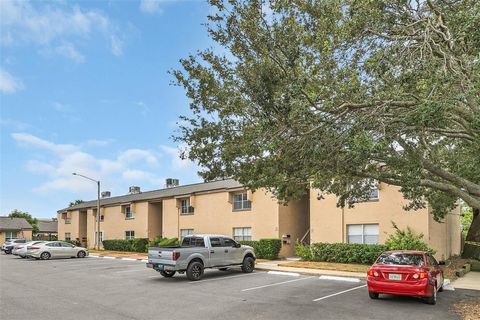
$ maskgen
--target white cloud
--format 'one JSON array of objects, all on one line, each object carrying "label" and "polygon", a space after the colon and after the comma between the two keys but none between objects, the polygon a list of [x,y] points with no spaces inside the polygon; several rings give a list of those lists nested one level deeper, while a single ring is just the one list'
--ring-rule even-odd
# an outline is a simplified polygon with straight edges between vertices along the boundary
[{"label": "white cloud", "polygon": [[151,14],[161,12],[160,5],[160,1],[158,0],[142,0],[140,4],[140,10],[141,12]]},{"label": "white cloud", "polygon": [[91,140],[87,140],[85,144],[86,146],[97,147],[104,147],[114,142],[114,139],[103,139],[105,140],[97,139],[89,139]]},{"label": "white cloud", "polygon": [[11,127],[18,131],[22,131],[32,127],[30,124],[22,122],[7,118],[1,118],[0,121],[0,125],[2,126]]},{"label": "white cloud", "polygon": [[55,52],[58,54],[68,58],[72,60],[77,63],[83,63],[85,62],[85,58],[82,54],[78,52],[73,44],[69,43],[63,43],[63,44],[55,48]]},{"label": "white cloud", "polygon": [[33,2],[23,1],[0,1],[0,43],[5,46],[34,43],[42,48],[67,57],[78,63],[84,62],[85,58],[71,42],[74,39],[88,40],[92,36],[100,33],[112,46],[112,53],[118,55],[122,53],[123,42],[116,37],[117,29],[108,16],[97,10],[80,8],[78,5],[70,6],[69,3],[44,5]]},{"label": "white cloud", "polygon": [[14,77],[8,72],[2,69],[0,69],[0,92],[5,93],[14,93],[24,88],[22,82]]},{"label": "white cloud", "polygon": [[[169,146],[162,145],[161,144],[160,149],[171,157],[171,160],[170,160],[172,168],[176,170],[180,170],[188,168],[193,168],[197,166],[194,163],[187,159],[182,159],[180,158],[180,154],[181,150],[178,148],[171,147]],[[185,146],[181,146],[181,149],[182,149],[186,148]]]}]

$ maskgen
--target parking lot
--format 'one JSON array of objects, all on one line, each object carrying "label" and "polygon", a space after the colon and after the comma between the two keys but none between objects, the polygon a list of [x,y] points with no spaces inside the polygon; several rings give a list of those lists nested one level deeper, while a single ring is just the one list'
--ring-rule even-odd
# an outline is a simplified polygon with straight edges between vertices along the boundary
[{"label": "parking lot", "polygon": [[461,290],[440,292],[436,306],[426,305],[416,298],[384,296],[379,300],[370,300],[364,282],[351,282],[320,279],[316,276],[273,274],[266,271],[257,271],[251,274],[245,274],[237,270],[222,271],[206,270],[204,280],[190,283],[184,275],[176,275],[172,278],[164,278],[158,273],[145,267],[145,262],[103,258],[67,259],[42,261],[21,259],[14,256],[1,254],[0,259],[0,281],[1,291],[0,308],[3,319],[186,319],[393,319],[456,319],[456,315],[450,311],[450,306],[456,301],[479,295],[478,291]]}]

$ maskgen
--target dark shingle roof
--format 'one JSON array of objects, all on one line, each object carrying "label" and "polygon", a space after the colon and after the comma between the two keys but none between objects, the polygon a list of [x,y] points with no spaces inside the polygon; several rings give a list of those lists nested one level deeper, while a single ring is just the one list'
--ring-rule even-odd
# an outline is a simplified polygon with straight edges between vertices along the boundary
[{"label": "dark shingle roof", "polygon": [[[101,199],[100,203],[102,206],[107,205],[111,205],[124,203],[128,203],[134,201],[140,201],[169,198],[182,195],[186,195],[194,193],[241,188],[242,184],[232,179],[220,180],[210,182],[193,184],[161,189],[146,192],[142,192],[138,194],[132,194]],[[58,213],[64,212],[68,210],[73,210],[84,209],[94,207],[97,205],[97,200],[92,200],[67,208],[59,210]]]},{"label": "dark shingle roof", "polygon": [[58,231],[58,223],[57,221],[49,220],[41,220],[39,219],[37,224],[39,229],[39,233],[57,233]]},{"label": "dark shingle roof", "polygon": [[1,217],[0,218],[0,230],[16,230],[33,229],[31,225],[23,218],[22,218]]}]

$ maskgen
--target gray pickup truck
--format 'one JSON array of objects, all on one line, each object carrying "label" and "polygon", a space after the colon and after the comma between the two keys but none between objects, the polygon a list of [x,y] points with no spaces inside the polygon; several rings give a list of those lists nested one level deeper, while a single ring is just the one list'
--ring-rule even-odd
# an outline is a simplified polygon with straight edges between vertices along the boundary
[{"label": "gray pickup truck", "polygon": [[252,247],[239,244],[231,238],[221,235],[189,235],[184,238],[180,246],[158,247],[150,247],[148,250],[148,260],[147,267],[152,268],[160,273],[163,277],[172,277],[177,271],[181,274],[186,273],[188,279],[194,281],[201,279],[205,268],[217,268],[223,271],[233,266],[240,266],[244,273],[249,273],[254,270],[256,258]]}]

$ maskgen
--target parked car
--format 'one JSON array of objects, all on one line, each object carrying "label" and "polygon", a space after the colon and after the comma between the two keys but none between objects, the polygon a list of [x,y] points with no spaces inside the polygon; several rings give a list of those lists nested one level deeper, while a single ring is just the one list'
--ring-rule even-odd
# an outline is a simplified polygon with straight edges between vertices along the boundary
[{"label": "parked car", "polygon": [[439,264],[431,254],[421,251],[387,251],[380,255],[376,261],[368,270],[367,285],[370,298],[376,299],[382,294],[403,295],[421,297],[428,303],[434,305],[437,300],[437,291],[443,291],[444,278],[442,269],[440,268]]},{"label": "parked car", "polygon": [[20,244],[21,243],[23,244],[27,242],[27,240],[25,239],[7,239],[3,245],[2,246],[1,250],[5,252],[5,254],[11,254],[13,249],[16,244]]},{"label": "parked car", "polygon": [[26,255],[27,257],[31,257],[37,259],[47,260],[53,258],[70,258],[74,257],[83,258],[88,256],[88,249],[82,247],[76,246],[73,244],[61,241],[49,241],[33,245],[28,245]]},{"label": "parked car", "polygon": [[217,268],[221,270],[226,270],[230,267],[235,266],[241,266],[242,272],[249,273],[254,270],[256,258],[252,247],[239,244],[231,238],[221,235],[190,235],[183,238],[181,246],[159,247],[152,247],[148,249],[148,260],[147,267],[152,268],[160,273],[163,277],[171,277],[178,271],[181,275],[186,271],[187,278],[193,281],[199,280],[202,278],[205,268]]},{"label": "parked car", "polygon": [[27,249],[27,245],[28,246],[39,244],[44,242],[46,241],[28,241],[25,243],[19,243],[14,246],[12,252],[12,254],[18,256],[22,258],[26,258]]}]

